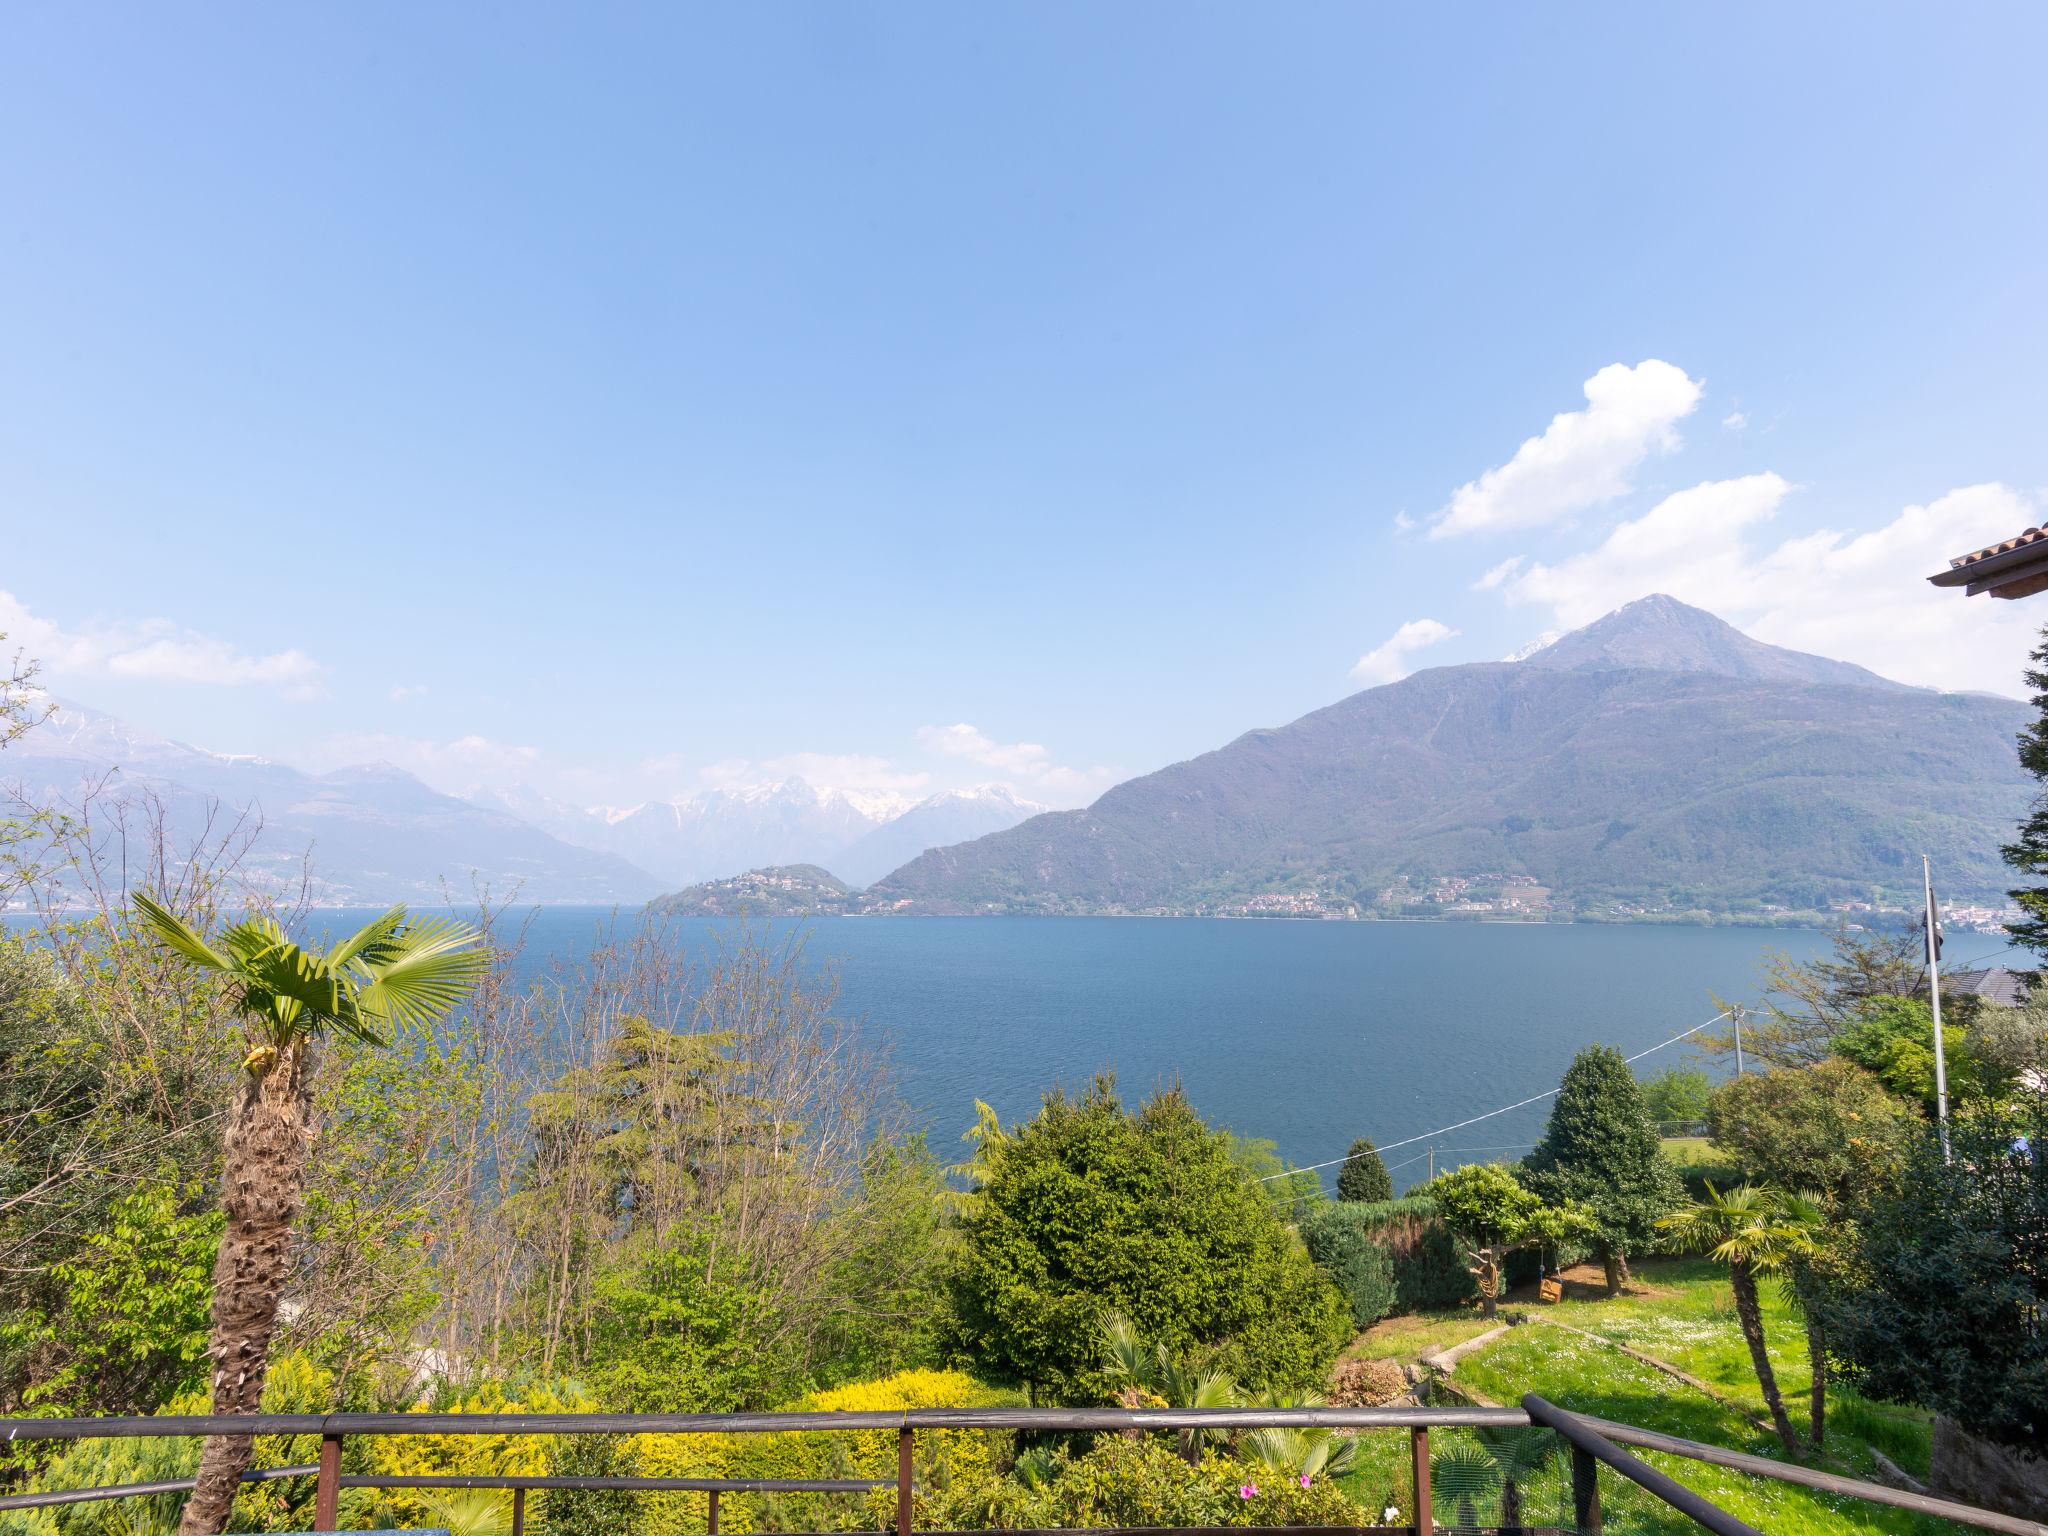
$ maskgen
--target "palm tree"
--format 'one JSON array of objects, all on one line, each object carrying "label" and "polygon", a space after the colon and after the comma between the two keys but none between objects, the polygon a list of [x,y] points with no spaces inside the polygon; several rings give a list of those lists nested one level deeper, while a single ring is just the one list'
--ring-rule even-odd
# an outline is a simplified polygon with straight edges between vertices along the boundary
[{"label": "palm tree", "polygon": [[1474,1432],[1499,1473],[1501,1482],[1500,1524],[1503,1528],[1523,1526],[1521,1494],[1522,1485],[1556,1455],[1559,1445],[1558,1437],[1546,1428],[1527,1427],[1480,1427]]},{"label": "palm tree", "polygon": [[1758,1275],[1776,1271],[1810,1246],[1809,1230],[1797,1214],[1789,1213],[1783,1193],[1746,1183],[1724,1194],[1708,1182],[1706,1197],[1659,1220],[1671,1247],[1694,1253],[1706,1248],[1710,1256],[1729,1265],[1739,1322],[1774,1426],[1789,1458],[1798,1455],[1794,1433],[1766,1348],[1757,1283]]},{"label": "palm tree", "polygon": [[1461,1441],[1436,1451],[1431,1457],[1430,1483],[1433,1497],[1454,1500],[1456,1515],[1455,1529],[1462,1532],[1478,1532],[1478,1503],[1501,1479],[1501,1468],[1485,1448]]},{"label": "palm tree", "polygon": [[[300,948],[269,918],[244,919],[208,941],[161,903],[137,894],[136,911],[160,942],[196,968],[218,973],[243,1024],[248,1048],[226,1130],[221,1201],[227,1218],[214,1271],[212,1311],[213,1410],[217,1415],[253,1412],[259,1408],[279,1302],[290,1265],[290,1240],[314,1130],[312,1072],[314,1047],[330,1033],[387,1045],[390,1030],[432,1024],[465,1001],[487,961],[475,928],[444,921],[414,921],[396,906],[323,954]],[[215,1536],[226,1521],[254,1444],[249,1436],[213,1436],[204,1445],[194,1490],[184,1509],[179,1536]]]},{"label": "palm tree", "polygon": [[1791,1280],[1804,1322],[1809,1352],[1809,1447],[1818,1452],[1823,1446],[1828,1375],[1825,1329],[1814,1262],[1826,1253],[1822,1236],[1827,1220],[1824,1197],[1815,1192],[1780,1194],[1780,1215],[1791,1245]]}]

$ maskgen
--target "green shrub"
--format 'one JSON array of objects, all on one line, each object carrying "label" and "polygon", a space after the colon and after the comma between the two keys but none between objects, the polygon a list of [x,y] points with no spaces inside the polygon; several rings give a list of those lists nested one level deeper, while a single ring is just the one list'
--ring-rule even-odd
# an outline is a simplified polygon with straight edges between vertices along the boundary
[{"label": "green shrub", "polygon": [[1180,1357],[1204,1356],[1242,1382],[1297,1389],[1317,1388],[1350,1333],[1347,1302],[1314,1265],[1265,1192],[1232,1158],[1225,1138],[1205,1125],[1178,1090],[1163,1091],[1134,1113],[1126,1109],[1105,1076],[1076,1098],[1054,1090],[1033,1119],[1014,1128],[983,1127],[952,1280],[956,1347],[986,1379],[1030,1385],[1040,1402],[1100,1402],[1114,1389],[1103,1369],[1100,1330],[1111,1310],[1123,1312],[1150,1339]]},{"label": "green shrub", "polygon": [[1396,1296],[1394,1260],[1385,1242],[1351,1217],[1357,1206],[1346,1201],[1310,1209],[1298,1226],[1311,1258],[1327,1273],[1350,1304],[1354,1326],[1367,1329],[1394,1308]]},{"label": "green shrub", "polygon": [[1029,1479],[960,1479],[928,1496],[920,1488],[915,1524],[957,1530],[1008,1528],[1093,1528],[1362,1526],[1363,1514],[1329,1477],[1278,1471],[1206,1450],[1198,1466],[1187,1463],[1162,1436],[1134,1440],[1105,1436],[1083,1455],[1058,1452]]}]

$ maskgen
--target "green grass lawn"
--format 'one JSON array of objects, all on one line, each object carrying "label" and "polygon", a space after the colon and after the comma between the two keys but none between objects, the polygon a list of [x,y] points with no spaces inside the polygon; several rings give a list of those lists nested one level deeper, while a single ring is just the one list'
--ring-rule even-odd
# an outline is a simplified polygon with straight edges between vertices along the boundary
[{"label": "green grass lawn", "polygon": [[[1779,1443],[1714,1398],[1596,1342],[1531,1322],[1459,1364],[1453,1381],[1510,1405],[1532,1389],[1564,1407],[1754,1454],[1780,1455]],[[1638,1267],[1635,1294],[1525,1309],[1649,1353],[1695,1375],[1760,1418],[1767,1415],[1736,1320],[1726,1270],[1705,1260],[1654,1260]],[[1648,1457],[1654,1464],[1760,1529],[1774,1533],[1881,1532],[1931,1536],[1964,1528],[1852,1499],[1839,1499],[1678,1458]],[[1836,1386],[1829,1394],[1829,1469],[1869,1477],[1874,1447],[1921,1476],[1927,1471],[1928,1433],[1923,1415],[1866,1402]],[[1486,1326],[1473,1311],[1385,1321],[1355,1342],[1352,1352],[1407,1358],[1474,1336]],[[1764,1296],[1767,1346],[1798,1429],[1806,1428],[1807,1359],[1803,1327],[1781,1292],[1768,1282]],[[1374,1435],[1361,1448],[1361,1467],[1346,1483],[1362,1505],[1407,1486],[1405,1436]],[[1618,1479],[1602,1476],[1608,1530],[1687,1533],[1692,1524]],[[1568,1524],[1562,1463],[1530,1480],[1524,1506],[1531,1522]],[[1491,1522],[1499,1497],[1491,1490],[1474,1501],[1480,1518]],[[1437,1431],[1438,1452],[1459,1444],[1464,1433]],[[1439,1518],[1453,1522],[1457,1509],[1439,1497]]]},{"label": "green grass lawn", "polygon": [[1682,1165],[1719,1163],[1728,1164],[1728,1159],[1705,1137],[1665,1138],[1660,1143],[1662,1154],[1671,1161]]},{"label": "green grass lawn", "polygon": [[1466,1341],[1497,1325],[1481,1319],[1476,1310],[1459,1312],[1406,1315],[1387,1318],[1357,1336],[1341,1358],[1386,1358],[1405,1363]]}]

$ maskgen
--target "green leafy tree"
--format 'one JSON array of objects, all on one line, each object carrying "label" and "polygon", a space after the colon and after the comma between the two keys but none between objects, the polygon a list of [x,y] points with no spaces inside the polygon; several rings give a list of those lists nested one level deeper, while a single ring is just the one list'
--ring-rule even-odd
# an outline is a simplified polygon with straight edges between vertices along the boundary
[{"label": "green leafy tree", "polygon": [[1706,1117],[1713,1084],[1705,1072],[1696,1067],[1671,1067],[1642,1084],[1646,1110],[1652,1121],[1661,1123],[1698,1121]]},{"label": "green leafy tree", "polygon": [[[1745,1012],[1739,1035],[1744,1060],[1777,1067],[1806,1066],[1826,1058],[1837,1035],[1857,1021],[1866,1003],[1880,997],[1911,997],[1925,986],[1921,936],[1916,928],[1856,930],[1845,925],[1833,934],[1831,955],[1802,960],[1777,950],[1766,950],[1759,980],[1764,1002],[1761,1011]],[[1702,1049],[1729,1058],[1736,1053],[1738,1032],[1733,1022],[1724,1030],[1698,1037]]]},{"label": "green leafy tree", "polygon": [[1932,1135],[1916,1142],[1901,1181],[1852,1202],[1854,1260],[1847,1278],[1827,1290],[1828,1335],[1844,1375],[1871,1396],[1915,1403],[1953,1418],[1971,1433],[2024,1449],[2038,1449],[2048,1414],[2048,1222],[2048,1103],[2038,1094],[1956,1116],[1951,1125],[1952,1160],[1946,1160]]},{"label": "green leafy tree", "polygon": [[775,1330],[754,1327],[769,1306],[731,1250],[720,1246],[713,1231],[686,1234],[672,1233],[670,1243],[642,1260],[608,1269],[598,1280],[583,1365],[593,1390],[606,1407],[632,1411],[731,1411],[766,1407],[800,1388],[801,1363],[762,1345]]},{"label": "green leafy tree", "polygon": [[[323,953],[306,950],[287,938],[271,918],[253,918],[231,925],[210,942],[167,907],[147,896],[134,897],[140,921],[168,950],[221,981],[244,1025],[247,1053],[226,1127],[222,1206],[226,1221],[214,1273],[212,1312],[213,1409],[216,1414],[255,1412],[260,1404],[278,1308],[291,1263],[291,1238],[314,1130],[313,1052],[328,1034],[381,1042],[397,1026],[444,1016],[464,1001],[487,960],[474,929],[449,922],[413,920],[396,907]],[[216,1536],[227,1519],[253,1447],[248,1436],[209,1436],[180,1526],[181,1536]]]},{"label": "green leafy tree", "polygon": [[1751,1181],[1780,1188],[1814,1190],[1836,1200],[1857,1188],[1892,1187],[1915,1135],[1913,1117],[1868,1073],[1848,1060],[1830,1057],[1811,1066],[1748,1074],[1721,1084],[1710,1098],[1707,1117],[1713,1141]]},{"label": "green leafy tree", "polygon": [[1387,1201],[1393,1198],[1392,1181],[1383,1160],[1369,1138],[1360,1138],[1353,1143],[1337,1178],[1337,1193],[1340,1201],[1359,1203]]},{"label": "green leafy tree", "polygon": [[[1932,1008],[1922,997],[1870,999],[1833,1042],[1833,1054],[1866,1070],[1892,1094],[1919,1105],[1931,1118],[1937,1101]],[[1969,1048],[1969,1029],[1954,1010],[1944,1008],[1943,1055],[1951,1104],[1962,1104],[1996,1088]]]},{"label": "green leafy tree", "polygon": [[1618,1050],[1596,1045],[1580,1052],[1565,1074],[1541,1141],[1524,1162],[1529,1187],[1548,1202],[1580,1202],[1592,1212],[1592,1237],[1605,1267],[1608,1294],[1617,1294],[1627,1278],[1627,1255],[1653,1246],[1658,1219],[1681,1201],[1682,1189],[1675,1169],[1663,1156],[1636,1077]]},{"label": "green leafy tree", "polygon": [[1101,1401],[1112,1389],[1100,1363],[1103,1318],[1116,1309],[1177,1358],[1204,1358],[1238,1377],[1283,1388],[1316,1386],[1349,1332],[1345,1301],[1313,1263],[1262,1193],[1178,1091],[1163,1092],[1133,1114],[1124,1108],[1107,1076],[1076,1098],[1054,1091],[1033,1120],[1009,1130],[982,1128],[951,1286],[958,1345],[993,1377],[1026,1383],[1044,1401]]},{"label": "green leafy tree", "polygon": [[52,1267],[52,1277],[64,1291],[61,1308],[40,1333],[65,1365],[29,1393],[30,1400],[72,1415],[152,1413],[173,1395],[203,1381],[214,1264],[223,1224],[218,1210],[194,1209],[167,1186],[151,1186],[113,1200],[105,1227],[87,1234],[78,1252]]},{"label": "green leafy tree", "polygon": [[833,1303],[821,1331],[815,1357],[823,1386],[881,1378],[902,1370],[939,1365],[947,1316],[946,1272],[955,1251],[957,1235],[949,1221],[945,1175],[921,1133],[903,1142],[877,1137],[870,1145],[863,1165],[861,1198],[836,1216],[826,1285]]},{"label": "green leafy tree", "polygon": [[1782,1193],[1747,1183],[1724,1193],[1709,1185],[1704,1199],[1663,1217],[1660,1222],[1672,1246],[1687,1251],[1703,1251],[1729,1266],[1738,1320],[1774,1426],[1789,1457],[1798,1453],[1794,1431],[1767,1351],[1757,1277],[1780,1270],[1813,1240],[1816,1216],[1806,1202],[1789,1202]]},{"label": "green leafy tree", "polygon": [[1422,1190],[1436,1205],[1444,1221],[1466,1249],[1480,1292],[1484,1317],[1493,1318],[1502,1288],[1505,1258],[1520,1248],[1551,1246],[1591,1229],[1592,1213],[1574,1200],[1551,1205],[1525,1185],[1512,1169],[1498,1164],[1469,1164],[1438,1176]]},{"label": "green leafy tree", "polygon": [[[2048,628],[2044,628],[2041,642],[2031,653],[2032,664],[2024,674],[2037,717],[2018,737],[2018,755],[2021,766],[2048,790]],[[2024,878],[2037,881],[2048,873],[2048,794],[2041,795],[2020,827],[2016,840],[2001,849],[2005,862]],[[2007,892],[2023,913],[2021,920],[2006,927],[2016,943],[2048,959],[2048,885],[2030,884]]]},{"label": "green leafy tree", "polygon": [[1225,1128],[1218,1133],[1224,1137],[1229,1155],[1258,1185],[1285,1221],[1293,1221],[1327,1200],[1318,1174],[1309,1170],[1299,1169],[1279,1155],[1276,1144],[1272,1139],[1241,1136]]}]

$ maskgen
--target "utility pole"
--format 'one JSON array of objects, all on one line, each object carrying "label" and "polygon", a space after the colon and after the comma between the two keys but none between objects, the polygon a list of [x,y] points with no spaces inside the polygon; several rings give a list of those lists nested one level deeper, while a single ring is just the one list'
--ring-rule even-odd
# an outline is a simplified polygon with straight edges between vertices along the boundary
[{"label": "utility pole", "polygon": [[1435,1150],[1433,1144],[1428,1149],[1428,1178],[1433,1181],[1434,1175],[1434,1154]]},{"label": "utility pole", "polygon": [[1933,1029],[1938,1132],[1945,1165],[1952,1162],[1948,1121],[1948,1103],[1939,982],[1939,934],[1931,882],[1931,867],[1927,856],[1923,854],[1923,874],[1925,905],[1924,918],[1924,936],[1928,971]]},{"label": "utility pole", "polygon": [[1742,1034],[1742,1026],[1746,1010],[1739,1003],[1733,1009],[1734,1036],[1738,1078],[1744,1075],[1744,1064]]}]

